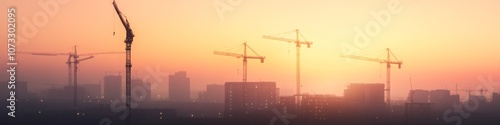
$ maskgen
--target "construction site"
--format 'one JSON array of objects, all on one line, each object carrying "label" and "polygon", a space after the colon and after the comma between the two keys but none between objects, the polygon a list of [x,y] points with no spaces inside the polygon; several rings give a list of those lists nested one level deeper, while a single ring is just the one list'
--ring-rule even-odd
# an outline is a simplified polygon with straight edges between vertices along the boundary
[{"label": "construction site", "polygon": [[[451,16],[454,20],[438,17],[447,12],[436,12],[439,8],[424,2],[417,4],[393,0],[387,2],[367,2],[385,7],[384,9],[358,5],[354,2],[344,2],[345,6],[326,6],[334,2],[301,2],[293,1],[286,5],[279,2],[228,1],[218,0],[212,1],[208,6],[181,1],[145,2],[118,0],[98,2],[50,0],[32,6],[19,1],[12,4],[18,11],[28,7],[40,7],[42,11],[30,10],[26,13],[36,13],[27,20],[26,15],[19,16],[20,23],[15,51],[8,52],[11,58],[15,57],[18,61],[2,59],[9,66],[16,65],[15,78],[1,77],[0,97],[8,101],[0,111],[10,114],[0,116],[0,124],[11,125],[60,124],[85,125],[246,125],[424,125],[432,124],[449,125],[499,125],[500,121],[497,117],[500,112],[499,69],[500,58],[495,58],[495,53],[499,53],[497,43],[493,39],[500,39],[499,35],[470,33],[474,31],[500,32],[500,25],[481,20],[490,19],[476,13],[490,12],[479,8],[465,16],[485,25],[477,26],[461,21],[456,24],[449,22],[461,19]],[[459,11],[468,5],[454,5],[451,10]],[[89,10],[79,5],[95,5],[95,10]],[[448,23],[442,29],[435,22]],[[476,39],[483,40],[480,44],[468,41]],[[500,16],[494,15],[494,21],[500,21]],[[496,9],[488,5],[480,4],[486,8]],[[432,17],[436,17],[434,21],[424,20]],[[14,80],[16,88],[9,87]],[[216,11],[206,12],[207,7]],[[446,5],[454,2],[442,2]],[[325,17],[330,14],[336,17]],[[350,13],[346,15],[342,11]]]}]

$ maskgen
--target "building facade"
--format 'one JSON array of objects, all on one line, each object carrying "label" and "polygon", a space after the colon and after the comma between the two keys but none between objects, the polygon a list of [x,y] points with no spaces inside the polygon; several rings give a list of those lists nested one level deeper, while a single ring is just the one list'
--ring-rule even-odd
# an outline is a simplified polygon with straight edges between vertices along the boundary
[{"label": "building facade", "polygon": [[201,92],[199,96],[201,102],[216,103],[224,103],[224,98],[225,86],[223,85],[211,84],[206,86],[207,87],[205,92]]},{"label": "building facade", "polygon": [[139,100],[144,101],[150,101],[151,99],[151,83],[144,81],[141,79],[133,79],[131,82],[131,89],[133,97],[139,98]]},{"label": "building facade", "polygon": [[225,82],[225,116],[229,118],[246,117],[250,115],[258,114],[264,112],[269,112],[277,104],[276,89],[276,82]]},{"label": "building facade", "polygon": [[179,71],[174,74],[169,76],[169,100],[176,102],[186,102],[191,100],[190,97],[190,78],[187,77],[187,73],[184,71]]},{"label": "building facade", "polygon": [[384,100],[384,84],[380,83],[367,84],[363,83],[352,83],[346,87],[348,88],[344,90],[345,101],[350,103],[363,105],[365,104],[369,104],[369,106],[374,106],[376,107],[385,105]]},{"label": "building facade", "polygon": [[429,103],[429,92],[428,90],[424,90],[418,89],[416,90],[410,90],[410,92],[408,96],[408,100],[409,102],[418,103]]},{"label": "building facade", "polygon": [[103,87],[104,91],[104,98],[107,100],[121,99],[122,93],[122,76],[120,75],[106,75],[104,78],[104,83]]}]

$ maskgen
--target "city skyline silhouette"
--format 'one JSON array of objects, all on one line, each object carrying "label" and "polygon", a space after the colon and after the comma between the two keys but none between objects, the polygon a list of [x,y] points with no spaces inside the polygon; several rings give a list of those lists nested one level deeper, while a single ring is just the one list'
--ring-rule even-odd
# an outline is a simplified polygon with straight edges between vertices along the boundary
[{"label": "city skyline silhouette", "polygon": [[[498,1],[427,1],[423,0],[349,1],[227,1],[223,0],[187,1],[138,1],[116,0],[118,5],[135,34],[132,53],[132,93],[139,91],[140,95],[132,98],[134,112],[145,114],[161,112],[159,121],[151,120],[149,124],[163,124],[163,118],[170,120],[169,124],[237,124],[247,122],[251,124],[269,124],[270,119],[287,124],[332,124],[336,123],[355,124],[454,124],[459,118],[462,125],[481,121],[485,124],[498,123],[491,114],[498,113],[497,95],[500,91],[500,48],[500,24]],[[75,116],[70,114],[74,92],[78,93],[76,112],[80,111],[93,114],[79,120],[82,124],[95,124],[90,122],[107,117],[121,125],[121,105],[112,104],[116,100],[125,102],[126,82],[125,58],[123,42],[126,32],[111,0],[101,1],[41,0],[36,2],[14,1],[1,1],[0,11],[15,8],[16,38],[16,80],[20,85],[19,106],[19,119],[37,117],[37,113],[47,119],[42,123],[52,123],[54,116]],[[9,98],[6,82],[2,82],[2,97]],[[132,116],[135,125],[150,118],[138,116]],[[0,73],[0,81],[9,81],[9,71]],[[295,119],[284,120],[278,114],[297,115]],[[8,56],[1,56],[0,62],[9,62]],[[42,114],[44,109],[51,110],[54,114]],[[0,55],[9,55],[9,51],[2,49]],[[72,88],[73,80],[77,80],[78,88]],[[477,108],[466,107],[470,104],[480,104]],[[11,30],[0,30],[0,34],[8,34]],[[460,108],[471,115],[457,113]],[[8,35],[0,35],[0,39],[10,39]],[[354,119],[366,119],[370,122],[358,122]],[[0,24],[9,24],[10,20],[4,19]],[[258,60],[246,62],[247,56]],[[1,67],[7,71],[11,65],[7,64]],[[67,63],[76,65],[71,58],[79,64],[74,68]],[[8,29],[7,25],[1,25],[0,29]],[[241,90],[227,87],[241,86]],[[268,82],[273,86],[260,85]],[[361,116],[363,111],[371,112]],[[243,100],[232,99],[240,96]],[[362,103],[374,104],[369,107]],[[268,88],[264,92],[258,88]],[[59,123],[75,122],[70,120]],[[84,119],[93,119],[83,123]],[[1,17],[11,16],[6,13]],[[229,58],[219,55],[234,56]],[[239,111],[228,111],[235,108]]]}]

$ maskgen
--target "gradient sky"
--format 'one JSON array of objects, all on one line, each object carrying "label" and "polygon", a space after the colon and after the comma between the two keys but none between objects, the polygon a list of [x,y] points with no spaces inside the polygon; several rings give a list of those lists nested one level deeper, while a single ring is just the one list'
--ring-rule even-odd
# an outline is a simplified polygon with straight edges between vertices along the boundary
[{"label": "gradient sky", "polygon": [[[261,63],[257,60],[248,60],[248,81],[276,81],[282,95],[291,95],[295,90],[295,45],[279,41],[263,39],[261,35],[271,35],[299,29],[306,40],[314,42],[311,48],[301,47],[303,93],[332,94],[343,95],[343,91],[349,82],[378,83],[385,83],[385,66],[374,62],[351,60],[339,57],[343,45],[354,45],[355,27],[363,29],[367,23],[377,21],[369,12],[387,11],[389,0],[368,1],[364,0],[311,0],[307,1],[293,0],[241,0],[240,4],[231,5],[224,0],[218,0],[234,9],[223,13],[224,19],[220,19],[213,5],[216,0],[148,0],[144,1],[118,0],[118,6],[127,17],[136,35],[132,49],[133,71],[136,78],[142,78],[147,75],[146,68],[159,66],[161,71],[171,75],[177,71],[186,71],[191,80],[193,94],[204,90],[206,84],[222,84],[227,81],[241,81],[242,59],[213,55],[213,50],[222,51],[247,41],[250,46],[261,55],[266,57],[265,63]],[[405,98],[410,88],[410,77],[412,78],[413,88],[424,89],[454,89],[457,82],[460,89],[474,88],[481,84],[477,77],[492,75],[494,81],[500,81],[500,13],[500,1],[496,0],[473,1],[469,0],[399,0],[402,11],[398,14],[393,14],[390,23],[380,29],[380,34],[370,38],[371,42],[368,46],[360,48],[360,55],[367,54],[368,57],[376,57],[386,48],[390,48],[397,57],[404,62],[401,69],[392,68],[392,83],[393,97],[398,99]],[[38,2],[31,1],[1,0],[0,10],[6,10],[12,5],[17,8],[18,36],[26,38],[25,42],[18,45],[18,51],[43,52],[68,52],[72,50],[72,46],[77,45],[80,53],[118,51],[124,51],[124,42],[125,32],[111,4],[112,0],[60,0],[68,2],[60,5],[54,16],[48,16],[46,24],[35,28],[39,31],[29,38],[23,34],[23,26],[29,25],[25,21],[33,22],[34,15],[46,13]],[[53,86],[66,85],[67,77],[66,56],[49,57],[26,55],[19,55],[19,79],[30,81],[32,91]],[[124,72],[125,55],[98,55],[93,59],[80,63],[79,82],[83,84],[92,83],[99,83],[107,72]],[[167,88],[165,82],[153,92],[165,96]],[[1,12],[0,29],[6,29],[6,12]],[[0,51],[0,62],[6,62],[6,51]],[[3,45],[7,35],[0,35]],[[1,76],[7,76],[6,72],[0,72]],[[5,30],[1,30],[0,34],[7,34]],[[286,38],[295,38],[292,34]]]}]

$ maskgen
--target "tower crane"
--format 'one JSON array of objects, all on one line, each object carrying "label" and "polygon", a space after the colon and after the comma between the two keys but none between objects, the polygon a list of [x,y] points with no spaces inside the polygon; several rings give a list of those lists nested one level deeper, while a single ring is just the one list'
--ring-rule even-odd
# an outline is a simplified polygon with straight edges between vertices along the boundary
[{"label": "tower crane", "polygon": [[467,90],[467,91],[469,94],[470,97],[471,93],[472,92],[480,92],[480,95],[485,95],[482,93],[489,91],[486,89],[480,89],[478,90]]},{"label": "tower crane", "polygon": [[[124,52],[102,52],[94,53],[78,54],[77,51],[77,46],[74,46],[74,52],[64,53],[53,53],[33,52],[18,52],[16,53],[23,54],[28,54],[40,56],[68,56],[67,62],[66,63],[68,66],[68,86],[72,86],[74,87],[73,94],[73,98],[74,108],[75,112],[78,108],[77,101],[77,82],[78,64],[82,61],[88,60],[93,58],[95,56],[93,55],[110,54],[119,54]],[[71,66],[73,63],[73,76],[74,80],[72,80],[72,77]],[[84,58],[80,58],[80,56],[88,56]],[[70,84],[73,82],[73,85]]]},{"label": "tower crane", "polygon": [[[300,33],[298,29],[296,29],[293,31],[290,32],[295,32],[296,36],[296,39],[291,39],[279,37],[264,35],[263,38],[268,39],[280,41],[284,41],[290,43],[295,43],[296,45],[296,103],[300,105],[300,86],[301,88],[300,79],[300,50],[301,44],[306,44],[309,49],[312,43],[313,42],[307,41],[301,41],[299,40],[299,36],[300,36],[304,37]],[[289,33],[288,31],[287,33]]]},{"label": "tower crane", "polygon": [[[377,62],[381,63],[385,63],[387,68],[386,81],[386,90],[385,88],[386,94],[386,99],[387,107],[390,108],[390,100],[391,102],[390,95],[390,72],[391,64],[397,64],[399,69],[401,68],[402,62],[403,61],[399,61],[390,50],[389,48],[386,49],[387,55],[387,59],[382,59],[365,57],[361,56],[351,55],[341,55],[341,57],[356,59],[361,60]],[[391,57],[391,54],[395,59],[397,61],[392,61],[390,57]]]},{"label": "tower crane", "polygon": [[489,91],[486,89],[479,89],[475,90],[471,89],[466,89],[468,90],[455,90],[458,91],[464,91],[468,93],[468,97],[469,96],[473,95],[470,93],[475,92],[479,92],[479,93],[482,97],[486,91],[487,92]]},{"label": "tower crane", "polygon": [[126,49],[125,47],[126,53],[126,66],[125,64],[126,70],[126,106],[128,113],[126,123],[128,125],[132,124],[131,123],[131,66],[132,68],[131,59],[131,48],[134,36],[135,36],[126,17],[119,9],[115,1],[116,0],[113,0],[113,6],[123,25],[125,29],[126,33],[126,37],[124,41],[125,45],[126,43]]},{"label": "tower crane", "polygon": [[488,89],[478,89],[474,90],[469,88],[470,89],[462,90],[458,90],[458,84],[456,84],[456,90],[455,90],[457,95],[458,95],[458,91],[464,91],[468,93],[468,97],[469,96],[473,95],[470,93],[475,92],[480,92],[480,95],[483,96],[484,94],[482,93],[487,92],[488,92]]},{"label": "tower crane", "polygon": [[[455,90],[458,91],[464,91],[468,93],[468,97],[470,101],[471,98],[475,98],[472,96],[481,97],[485,97],[484,93],[487,93],[488,91],[488,89],[469,89],[471,88],[464,90]],[[477,92],[479,92],[479,96],[478,94]]]},{"label": "tower crane", "polygon": [[[260,59],[261,63],[263,63],[265,58],[264,56],[260,56],[249,46],[248,46],[246,42],[242,44],[244,49],[243,54],[231,53],[228,52],[214,51],[214,54],[218,55],[229,56],[235,57],[238,58],[243,58],[243,82],[247,82],[247,59]],[[257,55],[258,56],[248,56],[247,53],[247,48],[249,48],[253,53]]]}]

